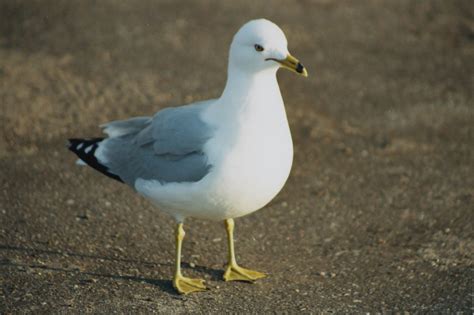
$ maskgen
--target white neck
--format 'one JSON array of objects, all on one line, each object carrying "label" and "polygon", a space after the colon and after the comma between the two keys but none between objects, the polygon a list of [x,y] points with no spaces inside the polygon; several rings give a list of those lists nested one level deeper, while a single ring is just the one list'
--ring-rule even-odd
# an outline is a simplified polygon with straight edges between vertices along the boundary
[{"label": "white neck", "polygon": [[240,107],[245,106],[261,96],[275,94],[280,95],[279,87],[276,77],[276,72],[279,68],[271,68],[259,71],[260,72],[250,72],[241,70],[229,63],[228,74],[226,85],[222,94],[219,100],[227,106],[236,106]]},{"label": "white neck", "polygon": [[225,126],[225,128],[241,128],[251,123],[258,125],[263,120],[267,120],[273,118],[286,121],[286,115],[283,102],[277,80],[276,75],[277,68],[272,68],[257,72],[249,73],[229,65],[227,82],[224,90],[221,96],[208,110],[205,115],[205,120],[214,125]]}]

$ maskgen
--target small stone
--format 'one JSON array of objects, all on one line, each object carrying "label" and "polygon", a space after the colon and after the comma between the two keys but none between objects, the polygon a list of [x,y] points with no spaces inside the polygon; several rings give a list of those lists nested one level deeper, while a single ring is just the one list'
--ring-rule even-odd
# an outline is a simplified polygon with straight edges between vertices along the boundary
[{"label": "small stone", "polygon": [[105,205],[106,207],[110,207],[112,205],[111,202],[107,201],[105,201]]},{"label": "small stone", "polygon": [[215,238],[211,241],[214,242],[219,242],[223,239],[219,238]]},{"label": "small stone", "polygon": [[288,207],[288,203],[285,201],[281,203],[281,206],[285,208]]},{"label": "small stone", "polygon": [[77,221],[82,220],[88,220],[89,218],[87,214],[80,214],[76,216],[76,219]]},{"label": "small stone", "polygon": [[72,199],[69,199],[66,201],[67,205],[72,205],[76,202]]},{"label": "small stone", "polygon": [[195,263],[191,262],[189,263],[191,264],[189,264],[191,268],[195,268],[196,267]]}]

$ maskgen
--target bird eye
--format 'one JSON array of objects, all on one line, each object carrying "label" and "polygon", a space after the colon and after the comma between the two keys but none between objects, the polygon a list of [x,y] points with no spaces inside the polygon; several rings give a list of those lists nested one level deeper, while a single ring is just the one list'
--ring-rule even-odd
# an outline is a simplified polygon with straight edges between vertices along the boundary
[{"label": "bird eye", "polygon": [[255,44],[254,47],[256,51],[261,52],[265,49],[260,45],[258,44]]}]

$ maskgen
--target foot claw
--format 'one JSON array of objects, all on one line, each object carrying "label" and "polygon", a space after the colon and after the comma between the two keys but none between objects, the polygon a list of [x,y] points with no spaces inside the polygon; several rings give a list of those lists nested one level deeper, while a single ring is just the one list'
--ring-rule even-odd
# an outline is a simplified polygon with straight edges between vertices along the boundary
[{"label": "foot claw", "polygon": [[181,294],[186,294],[194,292],[198,292],[207,290],[206,286],[204,284],[205,281],[201,279],[197,279],[189,278],[181,276],[175,276],[174,280],[173,281],[173,285],[177,291]]},{"label": "foot claw", "polygon": [[226,270],[224,274],[224,280],[227,281],[242,281],[253,282],[258,279],[266,277],[266,274],[256,271],[240,267],[240,266],[236,265],[232,266],[233,265],[229,265],[226,269]]}]

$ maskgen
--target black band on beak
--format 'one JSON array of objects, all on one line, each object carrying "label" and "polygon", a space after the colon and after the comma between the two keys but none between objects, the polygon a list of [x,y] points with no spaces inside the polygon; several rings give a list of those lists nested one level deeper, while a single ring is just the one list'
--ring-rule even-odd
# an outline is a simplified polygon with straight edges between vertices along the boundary
[{"label": "black band on beak", "polygon": [[302,72],[303,74],[304,67],[299,61],[296,67],[296,72],[301,74]]}]

